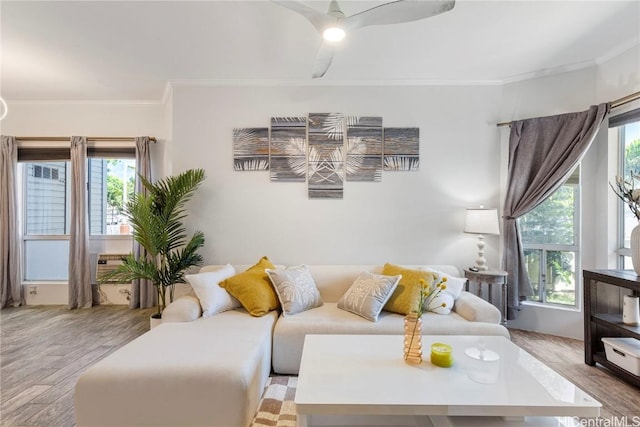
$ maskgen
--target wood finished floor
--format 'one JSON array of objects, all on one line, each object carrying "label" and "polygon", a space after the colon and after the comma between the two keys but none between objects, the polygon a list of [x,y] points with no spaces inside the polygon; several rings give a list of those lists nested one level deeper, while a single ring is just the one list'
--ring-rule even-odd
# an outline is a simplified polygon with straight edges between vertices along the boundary
[{"label": "wood finished floor", "polygon": [[73,392],[76,381],[82,371],[149,329],[149,317],[156,309],[132,310],[124,306],[97,306],[90,309],[69,310],[64,306],[29,306],[0,310],[0,423],[2,427],[19,426],[66,427],[75,425],[73,402]]},{"label": "wood finished floor", "polygon": [[[4,309],[0,313],[0,425],[4,427],[31,426],[54,427],[71,427],[75,425],[73,407],[73,392],[76,380],[83,370],[149,329],[149,316],[155,309],[133,310],[119,306],[103,306],[71,311],[65,307],[43,306]],[[626,383],[609,373],[605,368],[584,365],[583,346],[582,341],[511,329],[512,340],[517,344],[592,395],[604,405],[600,416],[604,418],[640,416],[640,390]]]}]

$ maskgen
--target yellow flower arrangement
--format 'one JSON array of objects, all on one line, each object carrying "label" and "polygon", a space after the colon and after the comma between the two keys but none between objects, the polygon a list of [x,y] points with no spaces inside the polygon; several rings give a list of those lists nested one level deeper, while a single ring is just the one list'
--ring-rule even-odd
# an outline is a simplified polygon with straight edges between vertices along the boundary
[{"label": "yellow flower arrangement", "polygon": [[[439,278],[437,275],[434,275],[434,281],[428,284],[424,279],[420,279],[420,294],[419,303],[416,312],[420,318],[425,308],[430,309],[433,301],[439,294],[447,288],[446,282],[448,278],[444,277]],[[444,308],[446,308],[446,303],[444,302],[440,305]]]},{"label": "yellow flower arrangement", "polygon": [[[417,308],[408,314],[405,318],[404,358],[407,363],[418,364],[422,363],[421,336],[421,317],[425,308],[428,310],[436,307],[430,307],[436,297],[447,288],[446,281],[446,277],[440,278],[434,274],[434,279],[428,283],[423,279],[419,279],[420,289],[420,295]],[[444,301],[441,306],[446,308],[446,304]]]}]

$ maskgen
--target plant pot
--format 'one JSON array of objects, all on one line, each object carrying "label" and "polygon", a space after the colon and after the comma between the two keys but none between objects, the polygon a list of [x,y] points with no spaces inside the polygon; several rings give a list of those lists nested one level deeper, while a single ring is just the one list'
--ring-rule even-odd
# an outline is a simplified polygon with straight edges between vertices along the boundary
[{"label": "plant pot", "polygon": [[161,324],[162,322],[161,314],[157,314],[157,313],[150,316],[150,329],[152,329],[157,326]]},{"label": "plant pot", "polygon": [[633,267],[637,275],[640,275],[640,224],[632,228],[630,239],[631,255]]}]

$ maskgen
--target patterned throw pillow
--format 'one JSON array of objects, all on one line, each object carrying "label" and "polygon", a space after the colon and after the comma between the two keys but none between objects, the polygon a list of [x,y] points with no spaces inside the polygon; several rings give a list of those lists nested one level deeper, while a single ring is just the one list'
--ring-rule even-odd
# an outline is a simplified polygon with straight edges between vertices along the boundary
[{"label": "patterned throw pillow", "polygon": [[337,303],[338,308],[351,312],[371,321],[376,322],[380,312],[391,295],[397,286],[402,275],[390,276],[380,275],[366,272],[362,272],[343,296]]},{"label": "patterned throw pillow", "polygon": [[220,286],[225,289],[234,297],[239,300],[243,307],[253,316],[260,317],[279,307],[279,303],[275,292],[265,271],[267,269],[274,269],[274,266],[266,256],[260,259],[258,263],[248,269],[244,272],[231,277],[221,282]]},{"label": "patterned throw pillow", "polygon": [[320,306],[323,304],[320,294],[306,264],[294,267],[271,269],[265,270],[271,281],[274,287],[283,311],[283,316],[292,315]]}]

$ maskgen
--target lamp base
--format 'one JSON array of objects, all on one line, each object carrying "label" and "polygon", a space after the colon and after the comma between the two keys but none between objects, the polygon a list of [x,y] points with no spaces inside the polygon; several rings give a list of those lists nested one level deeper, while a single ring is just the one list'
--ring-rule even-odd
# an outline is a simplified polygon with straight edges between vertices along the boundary
[{"label": "lamp base", "polygon": [[477,242],[478,250],[478,258],[477,256],[475,267],[480,271],[486,271],[488,270],[488,266],[486,264],[486,258],[484,257],[485,239],[484,235],[478,235],[478,244]]}]

